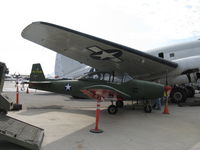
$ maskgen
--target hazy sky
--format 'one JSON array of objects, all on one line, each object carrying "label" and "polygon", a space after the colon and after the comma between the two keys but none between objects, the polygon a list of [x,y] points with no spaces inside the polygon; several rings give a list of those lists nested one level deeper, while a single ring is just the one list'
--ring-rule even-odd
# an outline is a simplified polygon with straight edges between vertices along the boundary
[{"label": "hazy sky", "polygon": [[140,50],[150,49],[156,47],[178,42],[193,40],[200,38],[200,0],[122,0],[55,0],[17,0],[5,0],[0,3],[0,16],[1,20],[0,27],[1,40],[0,49],[0,60],[6,63],[11,73],[29,74],[33,63],[41,63],[46,74],[54,73],[55,53],[47,49],[26,40],[21,37],[21,32],[29,23],[37,21],[43,21],[53,23],[96,36]]}]

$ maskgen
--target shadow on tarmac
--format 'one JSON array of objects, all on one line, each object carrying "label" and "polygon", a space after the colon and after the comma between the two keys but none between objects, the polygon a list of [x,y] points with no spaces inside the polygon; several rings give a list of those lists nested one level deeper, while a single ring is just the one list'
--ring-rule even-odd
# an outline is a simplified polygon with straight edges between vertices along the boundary
[{"label": "shadow on tarmac", "polygon": [[[127,111],[127,113],[120,113],[114,116],[112,115],[108,115],[106,111],[101,112],[100,129],[104,130],[104,132],[100,134],[89,133],[90,129],[94,128],[95,124],[92,124],[63,137],[47,145],[43,146],[43,150],[53,150],[57,149],[62,150],[68,149],[73,150],[99,150],[106,149],[104,150],[113,149],[119,150],[124,149],[142,149],[149,150],[156,149],[165,150],[174,149],[178,150],[189,149],[195,145],[200,140],[199,133],[199,126],[194,124],[191,120],[196,118],[185,119],[185,117],[181,112],[178,117],[171,115],[164,115],[157,111],[156,113],[150,114],[141,113],[141,111]],[[153,138],[151,137],[153,133]],[[187,128],[192,127],[194,128]]]},{"label": "shadow on tarmac", "polygon": [[[50,105],[46,106],[35,106],[27,107],[27,110],[18,113],[21,115],[30,116],[46,113],[52,112],[56,112],[69,113],[76,114],[83,114],[89,116],[95,117],[96,109],[96,107],[94,106],[84,106],[70,107],[68,108],[62,105]],[[134,113],[141,113],[148,114],[143,111],[143,107],[139,106],[138,108],[133,107],[135,108],[133,109],[132,105],[125,105],[124,108],[120,109],[119,107],[117,114],[116,115],[112,115],[108,114],[107,110],[107,106],[105,106],[101,107],[101,114],[104,114],[104,116],[113,116],[126,115],[126,114],[131,112]]]},{"label": "shadow on tarmac", "polygon": [[10,143],[6,141],[0,140],[0,149],[3,150],[31,150],[26,148],[13,144],[14,143]]}]

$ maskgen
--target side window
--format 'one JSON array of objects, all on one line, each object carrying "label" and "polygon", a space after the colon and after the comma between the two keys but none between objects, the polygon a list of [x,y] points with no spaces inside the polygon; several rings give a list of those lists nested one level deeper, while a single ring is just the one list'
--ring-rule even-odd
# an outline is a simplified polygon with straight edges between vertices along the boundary
[{"label": "side window", "polygon": [[110,81],[111,77],[109,73],[105,73],[104,76],[104,80],[106,81]]},{"label": "side window", "polygon": [[95,74],[90,78],[95,79],[100,79],[100,78],[99,74]]},{"label": "side window", "polygon": [[160,53],[158,53],[158,57],[163,58],[164,58],[164,53],[162,52]]},{"label": "side window", "polygon": [[114,83],[121,84],[122,82],[122,78],[120,77],[116,77],[115,75],[114,79]]},{"label": "side window", "polygon": [[93,79],[100,80],[101,76],[102,75],[98,74],[94,73],[96,74],[89,74],[82,78],[89,79]]},{"label": "side window", "polygon": [[174,53],[170,53],[170,55],[169,53],[170,57],[174,57],[175,56]]},{"label": "side window", "polygon": [[123,81],[124,83],[129,81],[134,79],[126,73],[125,72],[123,79]]}]

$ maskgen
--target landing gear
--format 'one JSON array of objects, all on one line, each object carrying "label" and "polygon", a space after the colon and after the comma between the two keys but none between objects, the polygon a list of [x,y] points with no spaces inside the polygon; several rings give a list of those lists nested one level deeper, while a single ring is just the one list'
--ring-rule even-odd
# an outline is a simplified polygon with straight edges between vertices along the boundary
[{"label": "landing gear", "polygon": [[113,101],[110,102],[112,103],[108,108],[108,112],[109,114],[113,114],[113,115],[117,113],[118,112],[118,108],[123,108],[124,104],[124,102],[120,100],[118,100],[117,102],[116,100],[116,105],[113,104]]},{"label": "landing gear", "polygon": [[187,96],[190,97],[194,97],[195,93],[195,92],[194,88],[190,86],[186,86],[185,88],[187,92]]},{"label": "landing gear", "polygon": [[116,101],[116,106],[119,108],[123,108],[124,104],[124,102],[120,100]]},{"label": "landing gear", "polygon": [[152,106],[150,105],[145,105],[144,108],[145,113],[151,113],[152,111]]},{"label": "landing gear", "polygon": [[171,92],[170,95],[171,101],[174,103],[182,103],[186,101],[187,97],[187,93],[185,89],[181,87],[174,87]]},{"label": "landing gear", "polygon": [[[109,106],[107,110],[108,110],[108,113],[113,115],[117,113],[118,112],[118,108],[122,108],[124,105],[123,101],[116,101],[116,105],[113,104],[113,102],[112,100],[111,102],[112,104]],[[144,103],[144,112],[149,113],[153,112],[152,111],[152,107],[149,100],[146,100],[142,103]],[[132,100],[132,105],[134,110],[135,108]]]},{"label": "landing gear", "polygon": [[151,101],[149,100],[145,100],[144,102],[143,100],[144,106],[144,112],[147,113],[151,113],[152,111]]},{"label": "landing gear", "polygon": [[118,109],[117,106],[116,106],[112,104],[112,106],[111,104],[108,108],[108,113],[113,115],[117,113]]}]

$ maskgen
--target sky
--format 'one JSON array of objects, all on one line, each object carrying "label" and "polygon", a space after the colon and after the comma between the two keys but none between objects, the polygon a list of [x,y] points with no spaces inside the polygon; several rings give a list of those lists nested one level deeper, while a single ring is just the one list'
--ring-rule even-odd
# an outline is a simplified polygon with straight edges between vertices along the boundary
[{"label": "sky", "polygon": [[154,48],[167,45],[200,39],[200,0],[122,0],[59,0],[55,1],[51,0],[17,0],[6,0],[1,1],[0,10],[0,16],[1,20],[0,27],[0,42],[0,61],[5,62],[11,73],[30,74],[32,63],[41,63],[45,74],[52,74],[54,71],[55,59],[56,53],[52,51],[26,40],[21,37],[21,31],[29,24],[36,21],[42,21],[56,24],[98,37],[133,48],[144,51]]}]

